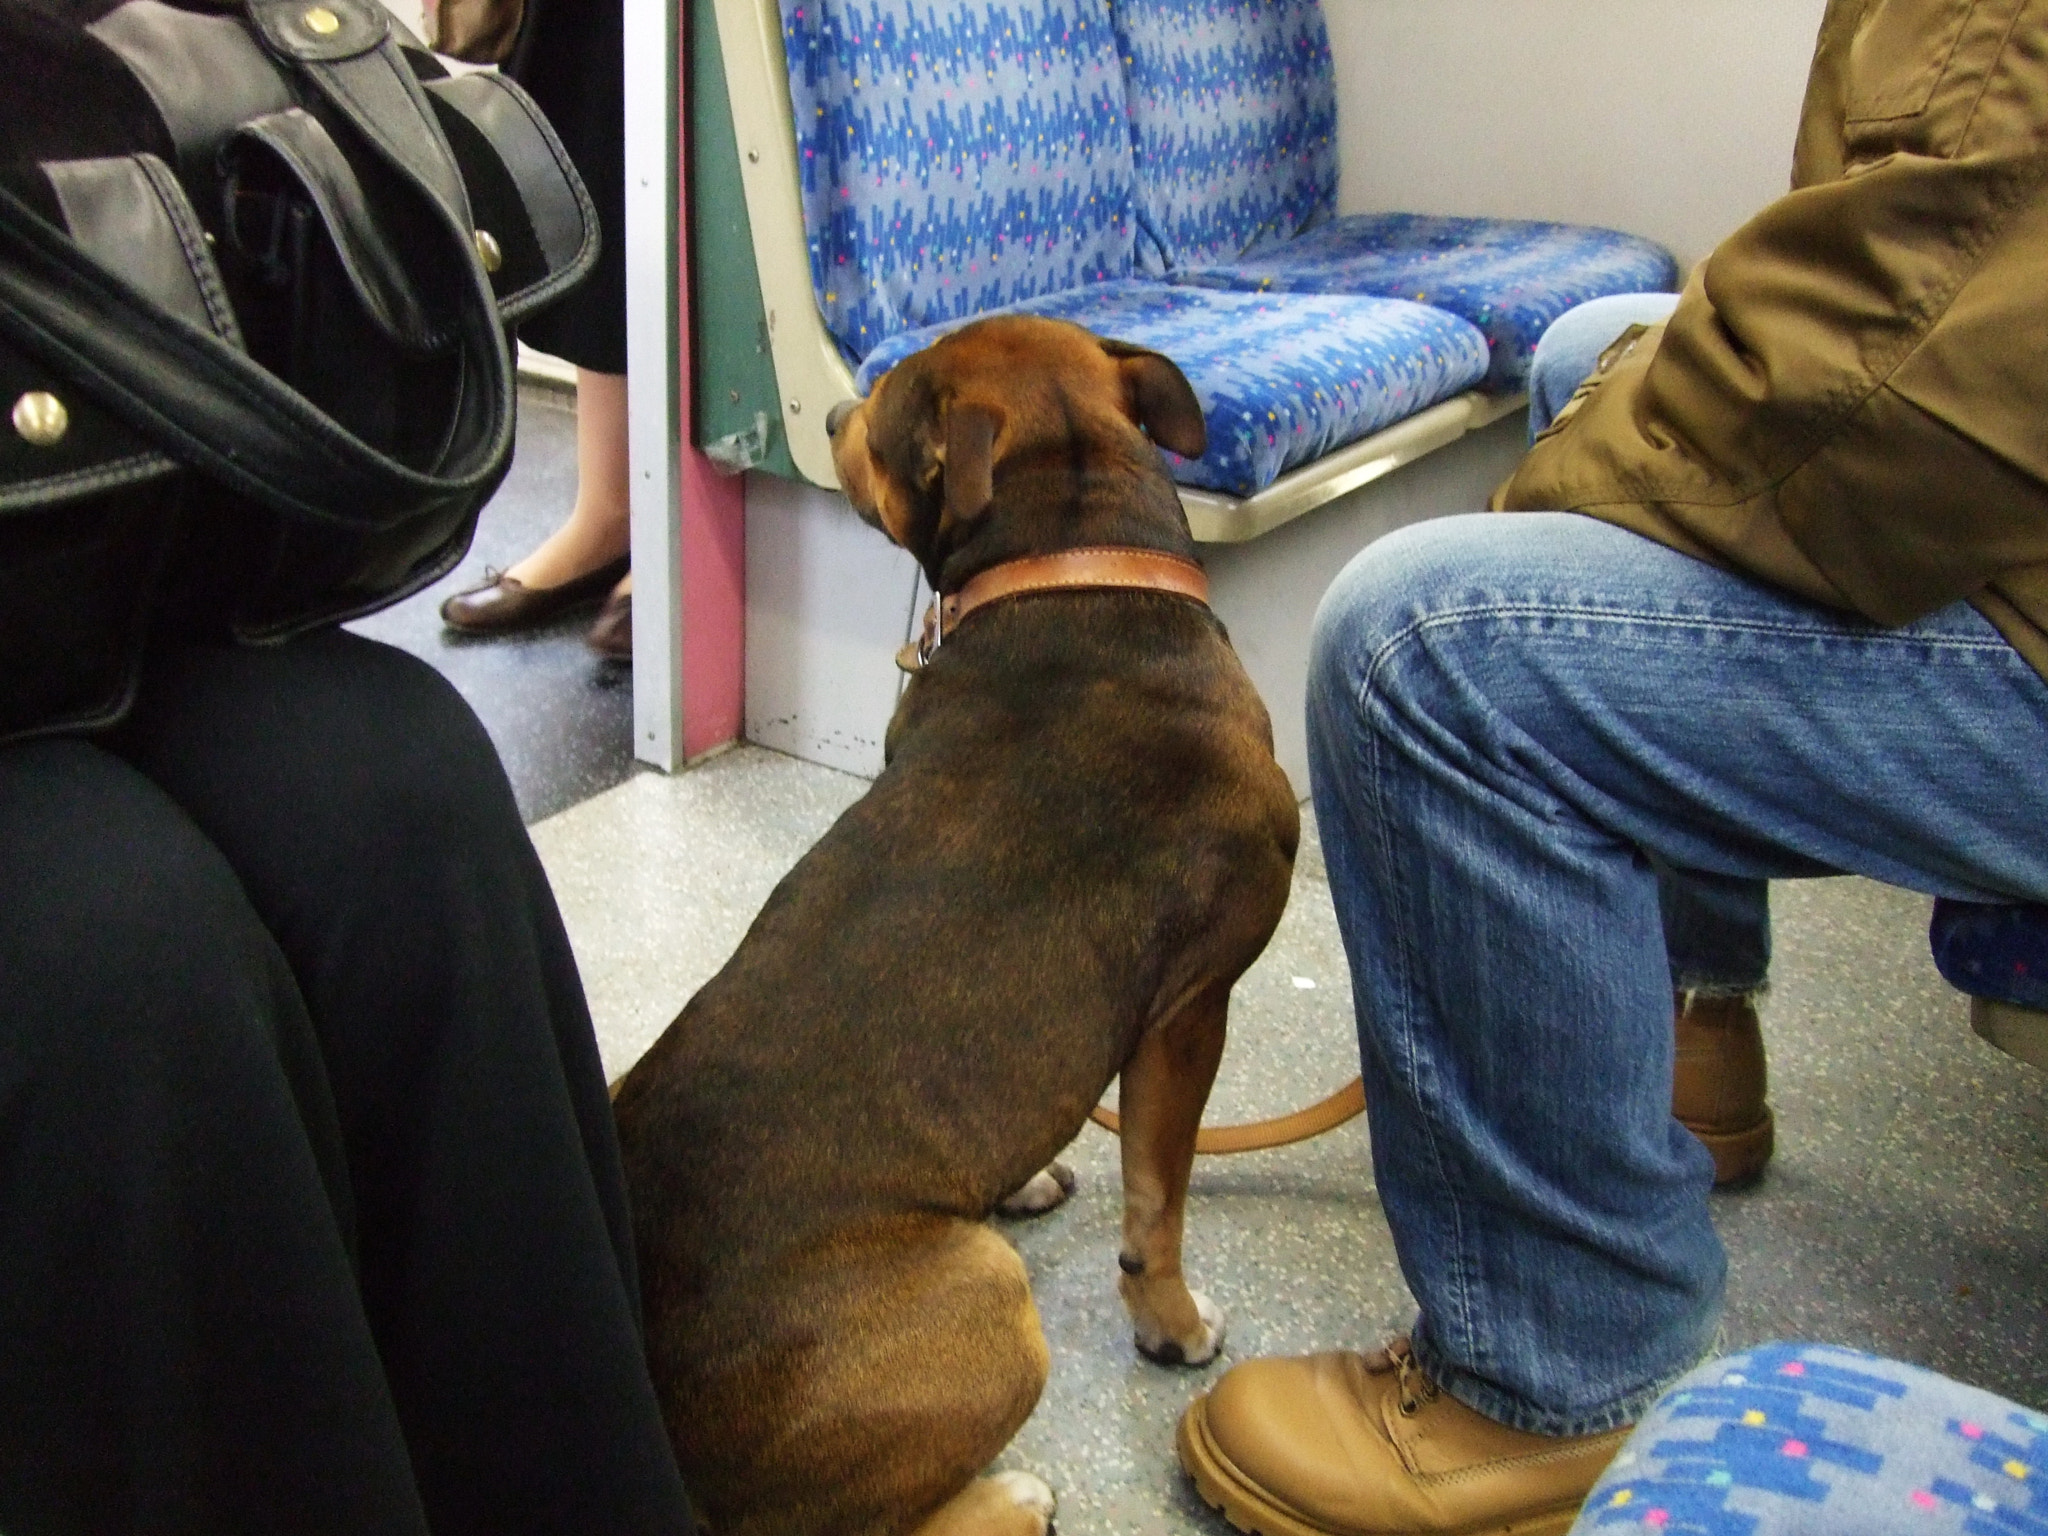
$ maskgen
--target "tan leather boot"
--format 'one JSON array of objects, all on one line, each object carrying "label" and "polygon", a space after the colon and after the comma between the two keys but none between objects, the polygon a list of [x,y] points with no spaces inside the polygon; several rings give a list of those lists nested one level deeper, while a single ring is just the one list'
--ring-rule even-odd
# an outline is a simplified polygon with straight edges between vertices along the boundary
[{"label": "tan leather boot", "polygon": [[1673,1113],[1707,1148],[1714,1158],[1717,1187],[1743,1184],[1760,1176],[1774,1148],[1774,1120],[1766,1101],[1766,1062],[1757,1013],[1748,997],[1712,997],[1679,993],[1674,998],[1676,1053],[1673,1086]]},{"label": "tan leather boot", "polygon": [[1567,1531],[1585,1496],[1627,1436],[1627,1430],[1567,1439],[1519,1432],[1486,1418],[1435,1388],[1423,1376],[1404,1338],[1369,1357],[1349,1352],[1250,1360],[1235,1367],[1184,1415],[1178,1433],[1179,1457],[1202,1497],[1241,1530],[1264,1536],[1407,1536],[1450,1532],[1458,1536],[1556,1536]]}]

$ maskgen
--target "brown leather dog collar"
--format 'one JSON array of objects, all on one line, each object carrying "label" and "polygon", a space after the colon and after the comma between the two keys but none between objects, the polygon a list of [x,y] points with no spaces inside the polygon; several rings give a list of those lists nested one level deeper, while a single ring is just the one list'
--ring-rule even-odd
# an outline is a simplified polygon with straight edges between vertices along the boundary
[{"label": "brown leather dog collar", "polygon": [[913,674],[928,663],[932,654],[972,611],[1002,599],[1030,593],[1064,590],[1119,589],[1156,591],[1189,597],[1207,606],[1208,584],[1204,571],[1190,560],[1158,551],[1116,546],[1082,548],[1006,562],[979,572],[958,591],[938,597],[925,612],[922,638],[899,649],[896,664]]}]

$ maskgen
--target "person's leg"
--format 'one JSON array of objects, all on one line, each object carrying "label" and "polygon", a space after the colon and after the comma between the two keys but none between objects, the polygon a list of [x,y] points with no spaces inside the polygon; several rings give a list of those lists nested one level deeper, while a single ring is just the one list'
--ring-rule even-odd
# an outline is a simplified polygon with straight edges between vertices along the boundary
[{"label": "person's leg", "polygon": [[1672,986],[1674,1017],[1673,1115],[1703,1143],[1714,1160],[1716,1186],[1736,1186],[1755,1181],[1769,1162],[1775,1146],[1775,1121],[1767,1100],[1767,1061],[1756,1002],[1767,984],[1771,942],[1768,883],[1765,879],[1673,868],[1651,855],[1657,877],[1661,922]]},{"label": "person's leg", "polygon": [[[1312,780],[1334,897],[1352,969],[1379,1192],[1419,1311],[1413,1349],[1423,1377],[1482,1418],[1536,1436],[1576,1437],[1628,1424],[1708,1347],[1716,1328],[1725,1262],[1705,1209],[1711,1161],[1671,1116],[1670,982],[1652,855],[1672,866],[1752,879],[1850,871],[1940,894],[2037,900],[2048,893],[2048,852],[2036,834],[2048,807],[2048,687],[1977,613],[1960,605],[1895,631],[1842,619],[1597,521],[1569,515],[1521,514],[1428,522],[1383,538],[1346,568],[1320,610],[1309,698]],[[1494,1481],[1512,1516],[1516,1476],[1472,1475],[1466,1490]],[[1345,1392],[1319,1389],[1315,1414],[1340,1411]]]},{"label": "person's leg", "polygon": [[551,893],[486,734],[456,693],[431,669],[406,655],[338,631],[267,650],[190,647],[156,659],[118,749],[170,794],[225,854],[296,976],[328,1067],[357,1205],[362,1291],[434,1532],[687,1531],[687,1507],[644,1364],[636,1272],[609,1100],[579,980]]},{"label": "person's leg", "polygon": [[[1770,946],[1766,881],[1676,869],[1652,858],[1658,873],[1674,992],[1717,997],[1751,997],[1765,986]],[[1600,356],[1630,325],[1655,325],[1668,317],[1678,301],[1678,294],[1616,294],[1587,302],[1566,312],[1545,331],[1534,352],[1530,382],[1529,434],[1532,441],[1542,433],[1595,367]]]},{"label": "person's leg", "polygon": [[[1764,987],[1768,967],[1770,943],[1766,881],[1678,869],[1652,858],[1658,873],[1674,992],[1719,997],[1750,997]],[[1567,311],[1545,331],[1536,348],[1531,371],[1529,432],[1533,442],[1592,372],[1601,354],[1630,326],[1656,324],[1667,318],[1679,299],[1675,294],[1624,294],[1595,299]]]},{"label": "person's leg", "polygon": [[488,571],[481,584],[445,598],[439,610],[444,622],[457,631],[474,635],[508,634],[528,630],[627,590],[630,526],[626,375],[578,369],[577,410],[578,489],[568,517],[540,545],[505,572]]},{"label": "person's leg", "polygon": [[1582,383],[1592,373],[1601,354],[1631,325],[1654,325],[1667,319],[1678,300],[1677,294],[1616,294],[1588,301],[1565,312],[1547,328],[1533,353],[1529,387],[1529,433],[1531,441],[1545,431]]},{"label": "person's leg", "polygon": [[1519,1427],[1563,1434],[1627,1422],[1708,1340],[1723,1267],[1701,1200],[1702,1159],[1668,1116],[1669,998],[1656,878],[1649,860],[1748,879],[1849,871],[1930,892],[1995,900],[2048,897],[2048,853],[2035,832],[2048,808],[2048,686],[1979,614],[1961,604],[1899,629],[1883,630],[1798,601],[1595,520],[1560,513],[1438,520],[1388,536],[1352,562],[1322,606],[1309,704],[1312,772],[1321,829],[1354,971],[1382,1194],[1423,1312],[1416,1344],[1432,1374],[1472,1406]]},{"label": "person's leg", "polygon": [[1683,1378],[1646,1416],[1589,1496],[1570,1536],[1614,1529],[1744,1533],[1748,1536],[1920,1536],[1929,1532],[2027,1532],[2048,1528],[2048,1415],[1909,1364],[1825,1344],[1773,1342],[1710,1362]]},{"label": "person's leg", "polygon": [[537,547],[505,573],[529,589],[555,588],[625,557],[629,546],[630,485],[628,460],[627,376],[577,369],[577,496],[567,519]]},{"label": "person's leg", "polygon": [[1772,950],[1767,880],[1676,868],[1653,856],[1651,862],[1657,876],[1661,918],[1673,993],[1716,998],[1752,998],[1765,989]]},{"label": "person's leg", "polygon": [[[1773,1150],[1774,1124],[1766,1102],[1766,1062],[1755,999],[1766,985],[1770,948],[1768,889],[1764,880],[1675,868],[1653,856],[1672,980],[1676,1049],[1672,1110],[1715,1156],[1717,1184],[1739,1184],[1760,1175]],[[1531,365],[1529,432],[1532,441],[1543,432],[1596,366],[1600,356],[1630,325],[1655,325],[1669,316],[1679,297],[1671,294],[1628,294],[1596,299],[1566,312],[1543,334]]]},{"label": "person's leg", "polygon": [[12,1533],[333,1533],[338,1536],[426,1536],[408,1455],[355,1284],[351,1196],[335,1116],[306,1012],[286,963],[219,852],[155,786],[106,752],[72,740],[0,747],[0,1145],[0,1529]]}]

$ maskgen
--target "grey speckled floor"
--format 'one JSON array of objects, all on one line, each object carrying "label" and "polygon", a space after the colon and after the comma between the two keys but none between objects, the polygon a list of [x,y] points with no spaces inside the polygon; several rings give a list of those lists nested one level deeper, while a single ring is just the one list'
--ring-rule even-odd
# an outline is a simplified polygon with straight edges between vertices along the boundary
[{"label": "grey speckled floor", "polygon": [[582,642],[593,614],[584,612],[530,633],[482,641],[446,631],[437,613],[444,597],[482,582],[486,565],[502,570],[517,562],[564,519],[576,493],[573,393],[531,384],[521,387],[516,454],[507,478],[480,518],[474,544],[461,564],[439,583],[349,628],[420,656],[449,678],[477,712],[499,749],[524,817],[531,823],[619,783],[633,774],[630,670],[595,657]]},{"label": "grey speckled floor", "polygon": [[[1790,1335],[1837,1341],[1919,1361],[2037,1406],[2048,1406],[2048,1078],[1979,1043],[1926,955],[1924,899],[1851,879],[1776,888],[1778,965],[1767,1011],[1779,1156],[1759,1188],[1714,1201],[1733,1266],[1727,1330],[1731,1345]],[[1374,1192],[1363,1122],[1299,1147],[1199,1163],[1189,1210],[1188,1272],[1230,1315],[1229,1345],[1220,1364],[1194,1373],[1155,1368],[1133,1354],[1114,1286],[1118,1207],[1114,1141],[1091,1126],[1071,1151],[1082,1188],[1062,1211],[1005,1228],[1026,1257],[1055,1362],[1045,1398],[1001,1464],[1039,1471],[1058,1489],[1066,1536],[1159,1531],[1219,1536],[1227,1528],[1194,1501],[1171,1461],[1172,1427],[1185,1401],[1237,1357],[1371,1343],[1406,1320],[1411,1307]],[[748,747],[674,779],[644,775],[536,826],[535,835],[569,921],[610,1069],[623,1071],[730,952],[774,881],[865,786],[844,776]],[[1240,986],[1212,1120],[1278,1113],[1335,1088],[1357,1070],[1347,981],[1324,878],[1312,857],[1298,869],[1293,903],[1273,946]]]}]

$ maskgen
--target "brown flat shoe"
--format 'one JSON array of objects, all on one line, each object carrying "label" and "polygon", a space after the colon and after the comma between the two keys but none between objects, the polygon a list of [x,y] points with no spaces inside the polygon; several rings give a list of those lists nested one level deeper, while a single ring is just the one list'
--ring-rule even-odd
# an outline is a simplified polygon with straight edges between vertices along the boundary
[{"label": "brown flat shoe", "polygon": [[506,575],[488,569],[483,584],[447,598],[439,608],[445,625],[461,633],[479,635],[507,634],[533,629],[602,599],[626,574],[630,558],[622,557],[584,575],[552,587],[532,589]]},{"label": "brown flat shoe", "polygon": [[630,590],[623,593],[616,593],[606,599],[586,637],[586,643],[593,652],[609,660],[630,663],[632,659],[632,594]]}]

